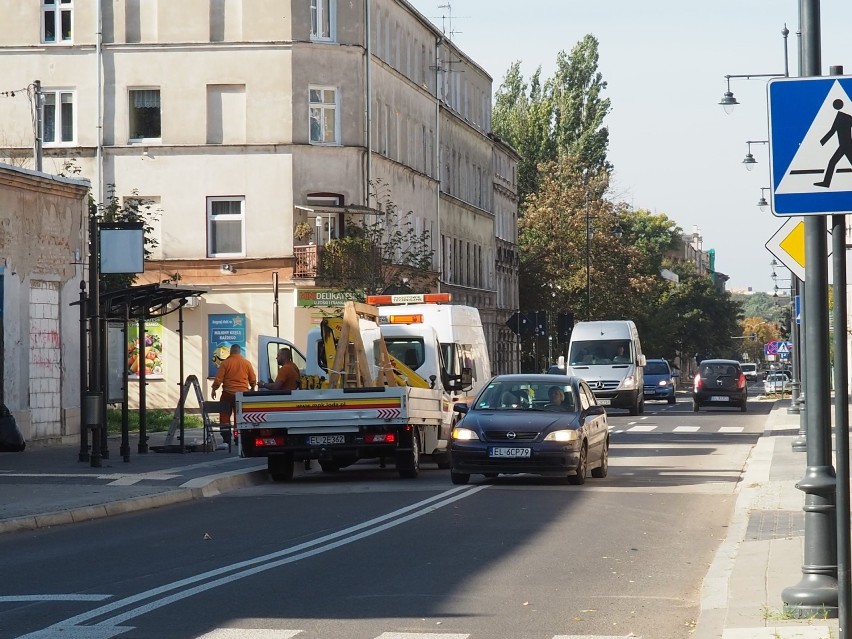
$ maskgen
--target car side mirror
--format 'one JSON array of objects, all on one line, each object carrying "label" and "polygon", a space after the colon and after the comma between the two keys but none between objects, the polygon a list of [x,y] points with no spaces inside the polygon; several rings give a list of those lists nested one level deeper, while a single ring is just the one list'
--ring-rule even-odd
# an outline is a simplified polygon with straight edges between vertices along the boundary
[{"label": "car side mirror", "polygon": [[646,366],[647,360],[646,361],[646,356],[642,353],[639,357],[639,366],[643,367]]},{"label": "car side mirror", "polygon": [[466,414],[468,412],[469,408],[468,404],[463,402],[456,402],[453,407],[454,412],[457,412],[462,414]]}]

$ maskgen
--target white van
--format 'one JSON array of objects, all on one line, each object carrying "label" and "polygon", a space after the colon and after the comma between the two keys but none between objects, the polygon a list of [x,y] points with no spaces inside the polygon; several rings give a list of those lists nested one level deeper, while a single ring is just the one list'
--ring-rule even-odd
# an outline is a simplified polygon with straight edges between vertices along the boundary
[{"label": "white van", "polygon": [[574,327],[570,339],[566,372],[585,379],[601,405],[628,409],[631,415],[644,413],[643,384],[643,368],[646,363],[635,324],[630,320],[578,322]]},{"label": "white van", "polygon": [[[476,308],[461,305],[430,303],[411,303],[407,304],[379,305],[378,309],[382,335],[390,353],[425,379],[436,378],[435,386],[445,392],[448,405],[445,416],[445,425],[449,430],[453,419],[460,416],[452,411],[453,403],[471,400],[492,378],[489,355],[480,316]],[[388,296],[395,298],[422,298],[426,296]],[[367,299],[372,300],[382,301],[385,296]]]}]

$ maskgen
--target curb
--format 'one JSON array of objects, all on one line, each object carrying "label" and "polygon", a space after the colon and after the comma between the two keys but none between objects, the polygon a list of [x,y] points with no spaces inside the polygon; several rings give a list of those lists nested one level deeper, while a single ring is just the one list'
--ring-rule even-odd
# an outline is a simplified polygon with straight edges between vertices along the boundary
[{"label": "curb", "polygon": [[175,490],[170,490],[157,494],[118,500],[100,504],[53,512],[12,518],[0,521],[0,534],[19,531],[40,529],[98,519],[111,516],[141,511],[219,495],[239,488],[266,483],[268,479],[267,468],[239,470],[190,480]]}]

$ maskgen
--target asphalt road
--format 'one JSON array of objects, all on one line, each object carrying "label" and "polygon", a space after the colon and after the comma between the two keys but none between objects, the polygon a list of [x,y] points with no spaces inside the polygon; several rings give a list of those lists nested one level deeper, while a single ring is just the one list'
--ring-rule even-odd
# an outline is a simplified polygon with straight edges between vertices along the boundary
[{"label": "asphalt road", "polygon": [[266,638],[437,639],[563,639],[637,636],[647,639],[684,639],[697,616],[701,583],[715,551],[724,538],[734,502],[734,491],[750,449],[759,435],[770,405],[752,402],[746,415],[733,408],[694,413],[684,397],[674,406],[649,402],[644,416],[632,417],[613,410],[610,476],[579,487],[528,476],[473,479],[471,486],[452,487],[447,472],[428,465],[417,480],[401,480],[393,469],[363,463],[334,475],[303,473],[290,483],[255,486],[206,500],[70,526],[0,537],[0,639],[107,639]]}]

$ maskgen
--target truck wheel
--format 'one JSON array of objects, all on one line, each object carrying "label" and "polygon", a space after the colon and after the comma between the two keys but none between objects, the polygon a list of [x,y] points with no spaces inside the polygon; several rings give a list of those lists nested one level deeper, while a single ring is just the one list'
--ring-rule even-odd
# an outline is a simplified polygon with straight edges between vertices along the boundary
[{"label": "truck wheel", "polygon": [[274,481],[279,482],[292,480],[294,473],[294,461],[292,455],[274,455],[268,457],[268,469],[271,476]]},{"label": "truck wheel", "polygon": [[420,454],[419,433],[416,428],[412,432],[411,450],[397,453],[396,463],[400,477],[412,479],[417,477],[419,473],[420,461]]}]

